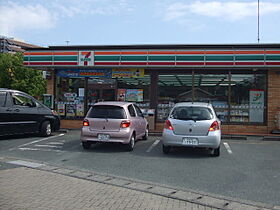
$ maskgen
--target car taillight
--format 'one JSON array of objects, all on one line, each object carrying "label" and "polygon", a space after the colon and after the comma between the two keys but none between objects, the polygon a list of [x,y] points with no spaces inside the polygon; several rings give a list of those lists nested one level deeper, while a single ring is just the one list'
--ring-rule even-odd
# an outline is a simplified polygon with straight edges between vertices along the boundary
[{"label": "car taillight", "polygon": [[208,131],[215,131],[220,129],[218,121],[214,121],[211,125]]},{"label": "car taillight", "polygon": [[89,126],[89,121],[88,120],[84,120],[83,122],[83,126]]},{"label": "car taillight", "polygon": [[166,120],[165,123],[164,127],[165,129],[174,130],[174,129],[170,121],[168,120]]},{"label": "car taillight", "polygon": [[129,121],[122,121],[120,126],[122,127],[120,128],[126,128],[130,126],[131,122]]}]

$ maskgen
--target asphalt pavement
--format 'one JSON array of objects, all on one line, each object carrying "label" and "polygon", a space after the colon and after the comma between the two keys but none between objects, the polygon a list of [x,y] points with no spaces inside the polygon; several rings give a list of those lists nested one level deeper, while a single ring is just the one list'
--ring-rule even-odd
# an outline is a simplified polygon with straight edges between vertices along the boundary
[{"label": "asphalt pavement", "polygon": [[[9,192],[9,183],[16,185],[21,185],[19,177],[27,171],[32,174],[40,180],[44,180],[46,176],[65,176],[77,180],[74,182],[91,182],[138,191],[145,194],[159,196],[163,198],[184,202],[172,209],[198,209],[203,208],[238,209],[258,209],[262,208],[279,209],[279,182],[280,178],[279,153],[280,142],[274,141],[261,141],[252,139],[245,141],[230,140],[224,139],[222,143],[221,156],[217,158],[211,157],[208,151],[200,149],[196,150],[181,148],[175,149],[168,155],[164,155],[161,150],[160,137],[154,136],[145,141],[140,141],[136,143],[135,151],[127,152],[122,145],[105,144],[95,145],[88,151],[83,150],[80,144],[78,131],[71,131],[67,133],[58,133],[54,136],[45,138],[35,136],[29,137],[19,137],[0,140],[0,156],[1,160],[0,183],[5,191]],[[88,206],[78,207],[82,209],[136,209],[139,207],[123,206],[118,207],[103,204],[98,207],[88,202]],[[13,187],[11,193],[5,197],[6,193],[1,190],[1,197],[12,200],[19,197]],[[146,209],[170,209],[170,206],[162,205],[158,205],[145,206]],[[50,180],[49,186],[43,185],[41,191],[54,191]],[[22,206],[18,209],[36,209],[32,205],[28,207]],[[24,166],[20,161],[24,161],[36,164]],[[109,199],[123,200],[125,196],[113,198]],[[68,188],[63,191],[68,192],[72,186],[68,184]],[[76,207],[71,205],[65,209],[72,209]],[[10,200],[4,207],[12,205]],[[62,210],[63,198],[59,206]],[[104,197],[111,194],[109,190]],[[75,193],[75,185],[71,195]],[[10,161],[19,161],[14,164]],[[14,175],[14,179],[8,179]],[[34,185],[31,189],[36,190]],[[45,174],[40,178],[41,173]],[[27,191],[32,194],[32,190]]]}]

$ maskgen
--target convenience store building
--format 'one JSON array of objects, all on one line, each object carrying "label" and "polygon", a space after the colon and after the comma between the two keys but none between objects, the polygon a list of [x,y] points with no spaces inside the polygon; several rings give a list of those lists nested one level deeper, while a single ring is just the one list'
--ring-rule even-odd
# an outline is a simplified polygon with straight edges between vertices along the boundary
[{"label": "convenience store building", "polygon": [[170,109],[176,102],[187,101],[198,101],[212,103],[222,122],[222,130],[223,134],[232,133],[244,133],[267,134],[279,128],[276,117],[278,113],[280,104],[280,44],[239,44],[217,45],[130,45],[96,46],[51,46],[47,48],[34,48],[24,52],[24,65],[47,71],[49,75],[48,80],[47,93],[53,96],[53,106],[61,116],[63,128],[78,128],[82,125],[81,121],[89,107],[97,101],[110,101],[114,100],[134,102],[152,117],[155,126],[151,125],[151,130],[161,131],[165,120]]}]

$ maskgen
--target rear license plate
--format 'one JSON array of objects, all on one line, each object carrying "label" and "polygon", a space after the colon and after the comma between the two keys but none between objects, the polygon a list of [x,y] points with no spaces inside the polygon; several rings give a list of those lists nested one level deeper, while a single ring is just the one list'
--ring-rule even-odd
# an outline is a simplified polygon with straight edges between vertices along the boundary
[{"label": "rear license plate", "polygon": [[98,140],[102,141],[106,141],[109,140],[110,136],[109,134],[98,134]]},{"label": "rear license plate", "polygon": [[183,138],[182,141],[183,146],[184,145],[188,145],[197,146],[198,144],[198,140],[195,138]]}]

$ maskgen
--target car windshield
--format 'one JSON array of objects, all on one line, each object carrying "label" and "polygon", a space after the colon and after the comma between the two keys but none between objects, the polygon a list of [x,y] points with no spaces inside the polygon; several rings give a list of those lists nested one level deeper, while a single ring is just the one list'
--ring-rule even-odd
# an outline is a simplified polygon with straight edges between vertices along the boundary
[{"label": "car windshield", "polygon": [[192,120],[196,121],[205,120],[209,120],[213,118],[213,114],[211,110],[209,108],[205,107],[193,107],[182,106],[178,107],[175,107],[172,112],[170,116],[170,118],[181,120]]},{"label": "car windshield", "polygon": [[96,105],[91,108],[89,113],[87,117],[92,118],[103,118],[120,119],[125,119],[126,117],[124,110],[122,107],[110,105]]}]

